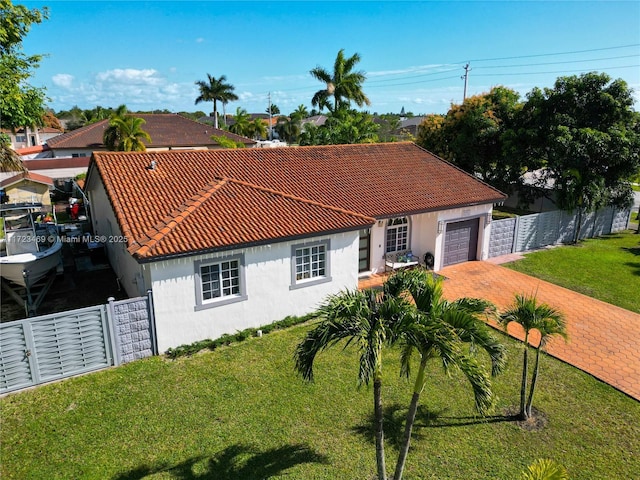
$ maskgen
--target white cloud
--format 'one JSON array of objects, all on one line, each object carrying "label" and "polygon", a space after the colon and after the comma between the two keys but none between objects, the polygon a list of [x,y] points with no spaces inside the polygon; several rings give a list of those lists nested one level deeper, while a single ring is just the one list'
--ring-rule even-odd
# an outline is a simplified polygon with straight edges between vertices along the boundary
[{"label": "white cloud", "polygon": [[197,43],[204,43],[205,41],[205,39],[201,37],[198,38],[194,41]]},{"label": "white cloud", "polygon": [[254,97],[254,94],[250,92],[245,91],[240,93],[239,92],[238,96],[241,101],[245,101],[250,100]]},{"label": "white cloud", "polygon": [[119,85],[135,85],[156,86],[160,84],[163,80],[155,69],[144,69],[140,70],[136,69],[114,69],[98,73],[95,77],[97,82],[101,82]]},{"label": "white cloud", "polygon": [[57,74],[52,77],[53,84],[61,88],[68,89],[72,87],[74,76],[69,74]]}]

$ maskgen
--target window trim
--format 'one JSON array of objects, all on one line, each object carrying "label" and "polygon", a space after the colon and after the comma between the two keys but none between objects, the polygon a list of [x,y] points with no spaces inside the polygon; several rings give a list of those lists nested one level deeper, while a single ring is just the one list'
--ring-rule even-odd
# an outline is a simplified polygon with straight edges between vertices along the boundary
[{"label": "window trim", "polygon": [[[193,310],[198,311],[244,301],[248,298],[246,291],[245,268],[244,254],[233,255],[199,260],[194,262],[194,272],[195,294],[196,304]],[[201,267],[219,264],[232,261],[238,261],[239,294],[224,296],[207,300],[203,300],[203,295],[201,273]]]},{"label": "window trim", "polygon": [[[405,216],[401,217],[397,217],[391,218],[386,222],[385,229],[385,243],[384,252],[385,254],[408,250],[412,249],[411,248],[411,220],[409,216]],[[388,246],[388,239],[389,231],[392,229],[397,231],[399,227],[404,227],[402,226],[406,226],[407,231],[406,240],[406,247],[398,249],[397,234],[396,235],[395,250],[387,250]],[[389,225],[393,222],[399,220],[405,220],[407,222],[395,225]]]},{"label": "window trim", "polygon": [[[332,281],[331,272],[331,244],[330,239],[326,239],[307,243],[295,244],[291,246],[291,283],[289,289],[293,290],[330,282]],[[303,248],[312,248],[321,245],[325,247],[325,263],[324,268],[325,272],[324,276],[313,277],[308,279],[298,280],[296,278],[296,251]]]}]

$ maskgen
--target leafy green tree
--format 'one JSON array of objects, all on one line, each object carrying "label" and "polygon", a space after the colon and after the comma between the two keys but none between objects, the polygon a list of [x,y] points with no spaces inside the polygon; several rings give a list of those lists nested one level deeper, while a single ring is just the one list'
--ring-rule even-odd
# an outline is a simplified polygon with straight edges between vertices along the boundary
[{"label": "leafy green tree", "polygon": [[[360,71],[353,71],[356,64],[360,62],[360,56],[357,52],[349,58],[345,58],[343,48],[338,52],[333,69],[332,73],[322,67],[318,66],[309,72],[313,77],[326,85],[326,87],[316,92],[312,99],[312,105],[317,106],[321,109],[326,107],[331,111],[335,112],[343,107],[348,107],[352,101],[361,107],[364,105],[370,105],[370,101],[364,93],[362,89],[362,85],[366,79],[366,75]],[[328,100],[333,96],[333,104]]]},{"label": "leafy green tree", "polygon": [[15,131],[20,128],[38,126],[42,125],[42,118],[45,113],[44,105],[46,98],[44,89],[31,86],[27,82],[42,59],[42,55],[25,55],[22,50],[22,41],[34,24],[38,24],[48,18],[48,8],[30,10],[23,5],[15,5],[9,0],[0,0],[0,116],[2,127]]},{"label": "leafy green tree", "polygon": [[[526,296],[517,294],[514,301],[510,307],[500,315],[499,322],[506,330],[508,325],[513,322],[520,324],[524,331],[524,351],[520,401],[520,416],[522,420],[528,420],[532,415],[532,405],[539,372],[539,365],[540,353],[553,336],[560,336],[567,340],[566,322],[563,314],[545,303],[539,304],[535,296]],[[536,357],[533,375],[527,400],[528,360],[528,354],[530,343],[530,334],[533,330],[537,330],[541,337],[536,350]]]},{"label": "leafy green tree", "polygon": [[229,131],[238,135],[245,136],[250,135],[249,131],[250,127],[250,116],[246,110],[238,107],[235,114],[234,119],[234,123],[229,126]]},{"label": "leafy green tree", "polygon": [[416,143],[431,152],[445,159],[449,158],[448,145],[444,136],[444,131],[445,115],[437,114],[430,114],[425,116],[424,120],[420,124],[417,130],[417,134]]},{"label": "leafy green tree", "polygon": [[470,97],[461,104],[454,104],[444,117],[433,115],[427,117],[420,126],[417,140],[419,145],[453,163],[467,172],[477,176],[493,186],[508,192],[512,190],[512,186],[518,182],[524,170],[520,157],[506,154],[505,145],[505,136],[511,129],[516,112],[520,107],[518,94],[510,89],[499,86],[493,88],[487,93]]},{"label": "leafy green tree", "polygon": [[640,169],[640,114],[634,111],[632,91],[622,79],[612,80],[607,74],[592,72],[577,76],[559,77],[552,88],[534,88],[527,96],[527,100],[515,119],[515,133],[511,154],[524,159],[530,169],[541,169],[541,181],[550,186],[556,195],[558,206],[569,211],[577,209],[578,219],[574,242],[580,238],[580,225],[584,212],[593,211],[605,205],[629,206],[632,200],[632,192],[627,178]]},{"label": "leafy green tree", "polygon": [[224,136],[220,136],[212,135],[210,138],[218,143],[221,147],[230,149],[245,148],[245,144],[241,142],[236,142],[228,137]]},{"label": "leafy green tree", "polygon": [[568,480],[569,476],[565,467],[550,459],[537,459],[522,473],[521,480]]},{"label": "leafy green tree", "polygon": [[233,85],[226,83],[226,76],[223,75],[218,78],[216,78],[207,73],[207,81],[198,81],[194,83],[199,87],[200,95],[195,99],[195,104],[205,101],[209,101],[213,102],[213,106],[214,128],[218,129],[218,117],[217,102],[221,102],[225,104],[231,101],[238,100],[238,96],[234,93],[235,88]]},{"label": "leafy green tree", "polygon": [[394,324],[401,320],[408,308],[408,302],[401,297],[390,297],[379,291],[370,289],[361,291],[345,291],[331,297],[319,308],[318,313],[321,322],[307,334],[304,340],[297,346],[294,357],[296,369],[306,381],[313,381],[314,377],[313,367],[317,355],[324,350],[343,342],[345,346],[354,345],[360,353],[358,375],[358,385],[373,383],[376,455],[378,480],[386,480],[384,443],[382,396],[382,361],[383,347],[393,342]]},{"label": "leafy green tree", "polygon": [[396,141],[398,136],[400,133],[401,122],[399,117],[397,115],[389,114],[384,114],[379,117],[379,136],[381,141],[386,142],[391,142]]},{"label": "leafy green tree", "polygon": [[489,302],[480,299],[462,298],[451,303],[443,298],[442,279],[423,269],[400,271],[389,278],[383,288],[390,297],[402,297],[405,292],[410,295],[414,309],[414,315],[404,315],[402,323],[396,325],[396,337],[400,339],[401,351],[401,373],[409,379],[412,360],[416,354],[419,358],[419,366],[416,374],[411,401],[407,415],[404,434],[395,471],[394,480],[401,480],[404,470],[419,400],[427,382],[426,367],[430,360],[439,359],[446,370],[457,368],[465,375],[473,390],[476,407],[480,413],[485,413],[493,404],[494,400],[488,375],[472,355],[466,353],[462,346],[468,343],[471,347],[470,352],[482,349],[487,353],[491,361],[493,375],[500,373],[505,365],[505,349],[491,333],[481,317],[495,312],[495,307]]}]

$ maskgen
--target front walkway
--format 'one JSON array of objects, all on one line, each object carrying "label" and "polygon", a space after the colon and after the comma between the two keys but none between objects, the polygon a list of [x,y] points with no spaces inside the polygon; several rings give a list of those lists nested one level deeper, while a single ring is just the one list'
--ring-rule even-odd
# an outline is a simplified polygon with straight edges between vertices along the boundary
[{"label": "front walkway", "polygon": [[[499,309],[504,309],[512,303],[516,293],[537,296],[538,301],[546,303],[564,313],[566,317],[569,343],[564,343],[563,339],[552,339],[547,346],[548,353],[592,375],[640,401],[640,349],[637,342],[640,337],[640,315],[572,291],[489,262],[475,261],[447,267],[437,272],[447,278],[443,284],[445,296],[450,299],[466,296],[488,299],[495,303]],[[360,281],[360,288],[379,285],[385,280],[383,275]],[[523,339],[516,325],[512,325],[507,332],[513,336]]]}]

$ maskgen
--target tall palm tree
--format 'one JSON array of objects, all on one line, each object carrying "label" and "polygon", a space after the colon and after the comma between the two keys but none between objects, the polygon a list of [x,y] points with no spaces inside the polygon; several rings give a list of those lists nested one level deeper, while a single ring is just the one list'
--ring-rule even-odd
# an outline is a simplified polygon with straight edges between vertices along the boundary
[{"label": "tall palm tree", "polygon": [[318,353],[345,340],[347,346],[353,344],[358,348],[360,355],[359,361],[358,384],[368,384],[373,380],[376,455],[378,480],[386,480],[384,445],[382,397],[382,350],[384,346],[393,342],[393,324],[400,321],[409,307],[408,302],[401,297],[390,297],[381,292],[370,289],[361,291],[344,291],[339,294],[330,296],[317,312],[321,321],[305,338],[297,347],[295,353],[295,368],[305,380],[310,381],[314,379],[313,371],[314,361]]},{"label": "tall palm tree", "polygon": [[148,132],[144,131],[141,127],[147,122],[143,119],[129,115],[122,118],[117,118],[113,121],[113,125],[119,130],[119,138],[118,151],[146,151],[146,147],[143,140],[147,140],[147,142],[151,143],[151,138]]},{"label": "tall palm tree", "polygon": [[235,87],[233,85],[226,83],[226,76],[223,75],[216,79],[213,75],[207,74],[207,81],[196,81],[195,84],[199,87],[200,95],[195,99],[195,104],[205,101],[212,101],[213,103],[214,128],[219,129],[218,125],[217,102],[219,101],[225,104],[231,101],[238,100],[238,96],[234,92]]},{"label": "tall palm tree", "polygon": [[[515,299],[511,306],[499,316],[499,323],[506,329],[511,322],[519,323],[524,330],[524,347],[523,368],[520,401],[520,416],[524,421],[532,416],[532,404],[539,371],[540,352],[552,337],[557,335],[567,340],[566,321],[562,313],[546,304],[537,302],[536,296],[527,296],[520,294],[516,294]],[[529,337],[532,330],[537,330],[540,334],[541,338],[536,350],[536,357],[533,375],[527,400],[526,396],[528,369],[528,351],[530,343]]]},{"label": "tall palm tree", "polygon": [[[461,370],[472,386],[477,410],[484,414],[492,405],[494,400],[489,377],[473,356],[476,350],[481,349],[488,353],[491,362],[493,375],[500,373],[505,365],[505,347],[494,338],[486,324],[482,321],[481,316],[495,311],[495,307],[488,301],[463,297],[451,303],[443,298],[442,279],[435,277],[425,270],[420,269],[395,273],[385,284],[384,289],[387,294],[395,297],[408,293],[415,307],[415,315],[405,315],[403,323],[397,325],[397,334],[401,343],[401,373],[409,378],[412,357],[417,354],[419,358],[419,365],[414,384],[412,397],[407,415],[404,434],[393,480],[401,480],[408,452],[419,399],[427,381],[426,367],[430,359],[440,359],[445,369],[455,367]],[[468,355],[462,347],[465,343],[470,345]]]},{"label": "tall palm tree", "polygon": [[[337,111],[340,107],[349,106],[351,101],[355,102],[358,106],[371,105],[369,100],[362,90],[362,85],[366,79],[366,75],[360,71],[353,72],[353,68],[361,60],[360,56],[357,52],[349,58],[345,58],[343,48],[338,53],[335,61],[332,74],[322,67],[318,66],[309,72],[312,76],[326,85],[326,88],[320,90],[315,93],[312,99],[312,105],[317,106],[321,109],[325,107],[332,111]],[[333,107],[328,99],[333,96]]]}]

